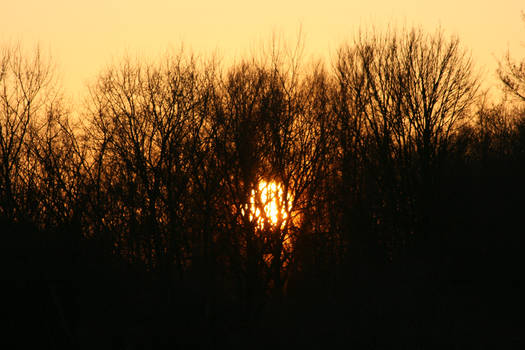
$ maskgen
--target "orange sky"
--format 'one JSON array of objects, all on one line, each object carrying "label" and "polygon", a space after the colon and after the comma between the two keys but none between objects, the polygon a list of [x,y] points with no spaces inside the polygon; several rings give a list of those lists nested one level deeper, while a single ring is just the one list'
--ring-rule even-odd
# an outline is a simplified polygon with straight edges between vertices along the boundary
[{"label": "orange sky", "polygon": [[489,79],[494,76],[497,61],[509,47],[515,57],[525,57],[525,50],[521,45],[525,40],[525,26],[520,17],[520,11],[525,10],[525,2],[521,0],[478,1],[470,0],[444,0],[436,1],[414,0],[326,0],[322,1],[276,0],[257,1],[237,0],[214,1],[210,0],[177,1],[161,0],[93,0],[87,1],[65,0],[0,0],[0,42],[22,41],[26,46],[39,42],[45,49],[49,48],[58,64],[66,90],[75,94],[81,93],[87,80],[93,78],[104,65],[125,52],[147,56],[156,56],[168,49],[179,47],[181,42],[195,51],[205,53],[217,50],[224,56],[241,56],[276,31],[293,40],[301,25],[305,34],[307,51],[323,54],[332,51],[361,26],[382,26],[388,23],[420,25],[432,31],[439,25],[449,33],[458,34],[465,46],[471,50],[478,65],[484,67]]}]

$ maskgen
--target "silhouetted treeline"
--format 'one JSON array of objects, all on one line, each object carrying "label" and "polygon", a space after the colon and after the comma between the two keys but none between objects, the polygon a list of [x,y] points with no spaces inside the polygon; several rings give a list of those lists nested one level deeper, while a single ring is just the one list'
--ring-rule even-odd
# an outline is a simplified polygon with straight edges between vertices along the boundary
[{"label": "silhouetted treeline", "polygon": [[[5,280],[16,280],[26,293],[14,307],[15,327],[32,329],[27,318],[52,324],[38,333],[49,347],[126,348],[131,344],[149,347],[191,343],[207,347],[223,345],[258,347],[316,343],[380,347],[400,343],[406,348],[485,344],[487,330],[506,333],[506,341],[518,341],[518,325],[510,321],[524,281],[519,265],[523,242],[521,219],[525,171],[525,111],[523,103],[523,70],[508,58],[499,71],[503,83],[516,98],[489,103],[479,89],[480,81],[471,59],[455,37],[413,29],[383,33],[364,32],[336,52],[331,63],[303,60],[300,44],[292,48],[273,43],[261,50],[259,57],[246,58],[229,65],[182,52],[152,63],[127,58],[105,68],[89,87],[89,95],[81,109],[73,111],[57,87],[52,66],[39,50],[28,54],[19,47],[4,47],[0,57],[0,223],[3,239]],[[278,183],[283,193],[276,218],[270,218],[259,199],[261,181]],[[250,204],[261,212],[259,219],[250,214]]]}]

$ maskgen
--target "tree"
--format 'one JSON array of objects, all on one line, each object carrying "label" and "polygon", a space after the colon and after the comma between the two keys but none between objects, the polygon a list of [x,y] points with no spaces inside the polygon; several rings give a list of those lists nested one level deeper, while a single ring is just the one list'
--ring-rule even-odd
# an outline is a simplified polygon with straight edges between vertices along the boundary
[{"label": "tree", "polygon": [[[503,84],[505,89],[516,97],[522,101],[525,101],[525,60],[517,62],[510,56],[510,52],[507,52],[502,62],[499,62],[498,75]],[[525,23],[525,12],[522,12],[522,18]]]},{"label": "tree", "polygon": [[30,184],[31,178],[27,176],[31,166],[30,141],[32,135],[30,131],[52,111],[59,97],[52,64],[44,57],[38,46],[31,55],[26,54],[21,45],[9,46],[1,46],[0,57],[0,196],[0,216],[7,220],[18,221],[24,217],[24,198],[24,192]]},{"label": "tree", "polygon": [[202,82],[196,59],[179,54],[155,65],[150,65],[125,59],[122,64],[106,69],[91,88],[91,95],[87,112],[90,118],[87,130],[92,146],[93,171],[90,175],[96,193],[91,202],[93,221],[91,225],[101,235],[110,235],[118,252],[132,260],[143,261],[149,269],[176,262],[178,273],[182,274],[187,266],[191,248],[188,225],[191,195],[195,188],[191,179],[194,147],[199,145],[202,126],[206,114],[202,107],[206,102],[205,93],[201,94]]},{"label": "tree", "polygon": [[[478,81],[473,71],[471,60],[461,48],[457,38],[447,39],[441,31],[431,35],[425,34],[420,28],[379,34],[360,34],[352,45],[345,46],[340,49],[335,66],[338,80],[338,94],[336,107],[340,128],[339,143],[342,153],[343,182],[355,184],[356,171],[354,166],[346,163],[354,159],[361,159],[367,175],[357,182],[366,186],[359,189],[364,195],[371,210],[371,220],[380,230],[378,239],[399,249],[416,230],[421,235],[432,226],[428,220],[432,213],[431,207],[442,161],[452,147],[453,136],[466,122],[477,93]],[[370,175],[373,179],[372,188],[366,185]]]}]

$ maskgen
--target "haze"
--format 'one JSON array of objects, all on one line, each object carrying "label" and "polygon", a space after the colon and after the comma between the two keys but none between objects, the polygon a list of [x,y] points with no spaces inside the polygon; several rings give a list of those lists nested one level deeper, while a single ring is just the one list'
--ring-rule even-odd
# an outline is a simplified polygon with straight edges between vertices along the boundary
[{"label": "haze", "polygon": [[433,31],[439,25],[449,34],[457,34],[466,48],[471,49],[475,62],[486,74],[487,80],[497,81],[494,77],[498,59],[509,49],[514,57],[523,57],[525,51],[521,45],[525,39],[525,28],[519,14],[525,9],[522,0],[480,1],[469,0],[463,1],[452,0],[434,1],[400,0],[395,2],[386,0],[356,1],[330,0],[316,2],[267,0],[255,4],[238,0],[213,1],[209,0],[183,1],[153,0],[149,1],[127,0],[94,0],[87,2],[64,0],[32,0],[4,1],[0,4],[0,41],[5,42],[21,41],[26,47],[37,43],[51,52],[57,64],[66,90],[77,95],[106,63],[126,52],[146,56],[155,56],[170,48],[178,48],[181,43],[200,53],[219,52],[222,56],[231,57],[241,56],[255,44],[268,39],[274,31],[292,40],[301,26],[306,39],[306,50],[326,57],[361,26],[383,26],[389,23],[418,25]]}]

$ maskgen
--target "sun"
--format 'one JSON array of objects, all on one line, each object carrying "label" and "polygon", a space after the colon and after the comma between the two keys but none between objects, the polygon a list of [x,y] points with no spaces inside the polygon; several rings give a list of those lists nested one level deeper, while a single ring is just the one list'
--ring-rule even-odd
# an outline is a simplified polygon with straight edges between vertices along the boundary
[{"label": "sun", "polygon": [[272,181],[267,182],[263,180],[258,183],[256,188],[251,191],[249,202],[242,211],[243,216],[248,211],[250,221],[255,221],[257,228],[262,229],[273,227],[284,228],[289,218],[289,212],[291,208],[291,199],[289,194],[285,194],[283,186],[280,182]]}]

